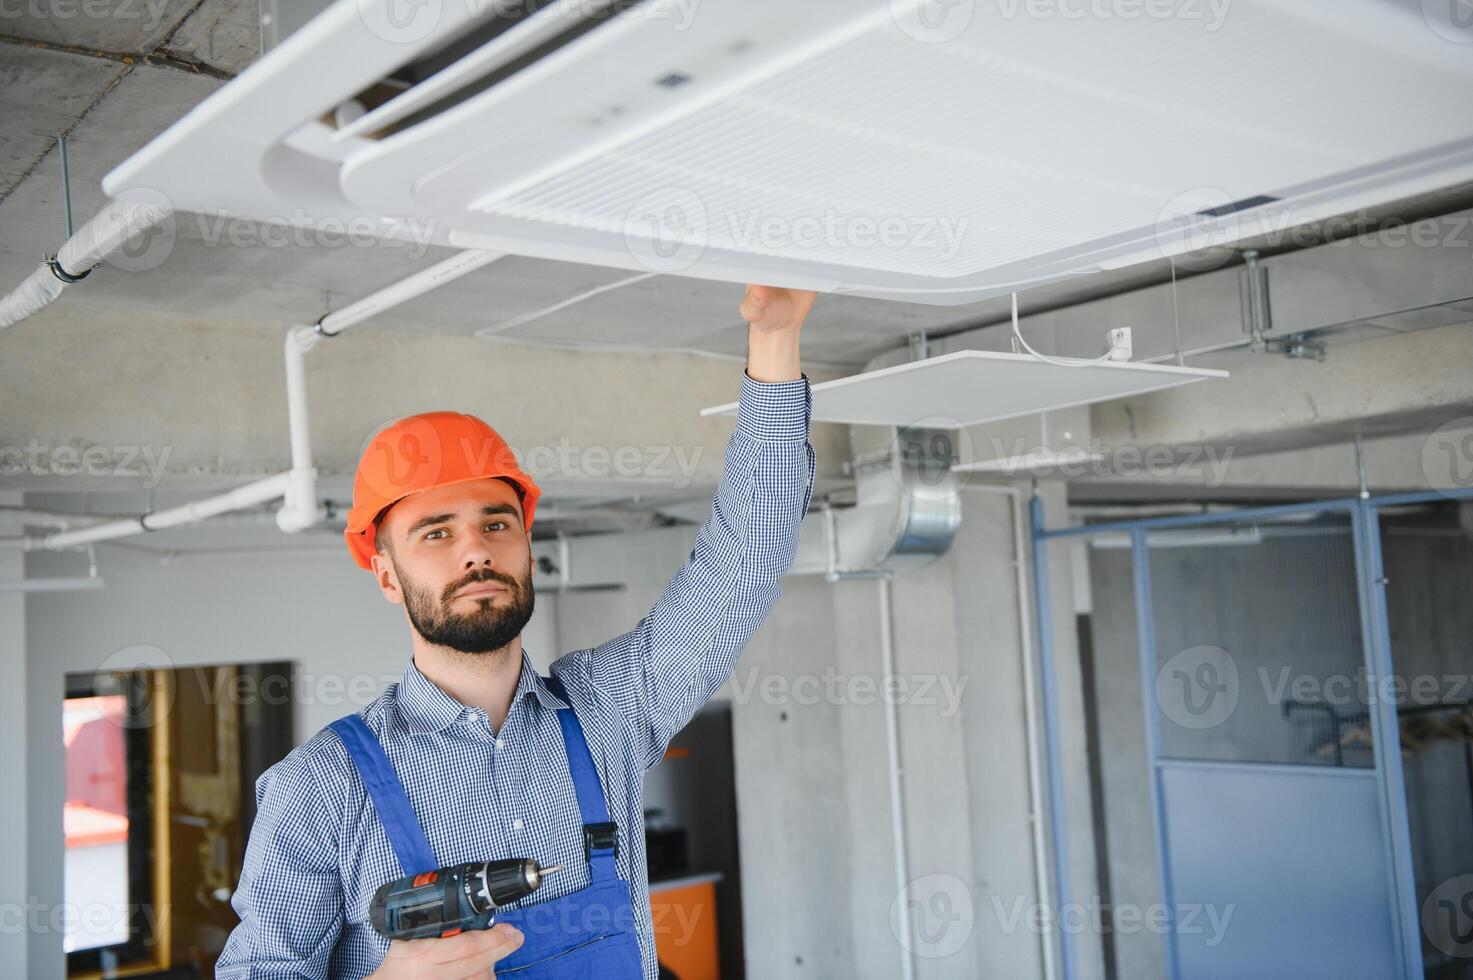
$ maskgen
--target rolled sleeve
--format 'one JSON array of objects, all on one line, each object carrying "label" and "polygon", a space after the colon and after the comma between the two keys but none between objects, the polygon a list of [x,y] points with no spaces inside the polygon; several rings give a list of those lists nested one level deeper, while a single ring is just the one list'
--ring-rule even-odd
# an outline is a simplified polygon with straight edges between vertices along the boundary
[{"label": "rolled sleeve", "polygon": [[755,381],[743,370],[737,418],[737,431],[750,438],[765,441],[805,441],[809,435],[812,397],[810,381],[805,373],[797,380],[767,383]]}]

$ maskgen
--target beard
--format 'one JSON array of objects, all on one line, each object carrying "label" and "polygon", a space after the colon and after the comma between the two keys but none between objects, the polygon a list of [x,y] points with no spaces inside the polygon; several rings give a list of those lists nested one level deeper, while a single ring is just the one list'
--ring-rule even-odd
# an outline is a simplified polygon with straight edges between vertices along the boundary
[{"label": "beard", "polygon": [[[490,571],[475,572],[447,586],[437,597],[432,590],[406,578],[396,564],[396,571],[405,596],[406,612],[415,630],[429,643],[470,654],[486,654],[502,649],[521,633],[533,613],[535,603],[530,560],[527,571],[520,580]],[[505,587],[506,592],[475,598],[475,611],[460,614],[452,609],[457,592],[479,582],[495,582]]]}]

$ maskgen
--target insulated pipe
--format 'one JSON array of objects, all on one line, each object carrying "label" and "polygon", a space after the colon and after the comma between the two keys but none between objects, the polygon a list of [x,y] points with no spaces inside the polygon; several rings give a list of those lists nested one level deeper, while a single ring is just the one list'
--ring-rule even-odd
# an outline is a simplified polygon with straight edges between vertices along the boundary
[{"label": "insulated pipe", "polygon": [[62,245],[55,257],[42,262],[30,276],[0,301],[0,330],[4,330],[39,311],[56,299],[66,287],[84,278],[108,255],[128,241],[169,217],[173,209],[159,203],[119,197],[110,201]]}]

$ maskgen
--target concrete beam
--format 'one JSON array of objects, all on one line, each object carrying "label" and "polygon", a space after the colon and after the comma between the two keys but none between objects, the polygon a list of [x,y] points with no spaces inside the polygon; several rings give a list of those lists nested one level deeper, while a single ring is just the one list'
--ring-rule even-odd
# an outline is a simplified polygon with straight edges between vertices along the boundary
[{"label": "concrete beam", "polygon": [[1432,428],[1471,411],[1473,393],[1473,323],[1383,336],[1359,342],[1333,345],[1326,361],[1300,360],[1239,350],[1202,357],[1201,365],[1231,370],[1232,379],[1206,382],[1150,395],[1098,405],[1092,412],[1093,436],[1106,446],[1228,446],[1243,454],[1341,442],[1358,431],[1368,436]]},{"label": "concrete beam", "polygon": [[[741,364],[688,355],[566,352],[489,343],[466,337],[429,336],[364,327],[325,342],[307,357],[307,380],[315,458],[328,490],[344,491],[366,440],[385,421],[417,412],[450,408],[483,416],[511,443],[550,496],[584,497],[642,492],[707,496],[717,484],[734,418],[699,416],[701,407],[735,397],[740,388]],[[0,362],[0,487],[65,491],[97,487],[138,487],[151,479],[164,489],[228,485],[289,467],[281,331],[212,319],[208,325],[178,317],[135,318],[116,313],[67,322],[26,321],[5,336],[7,355]],[[53,465],[55,449],[99,447],[113,464],[130,454],[138,475],[90,478]],[[842,480],[841,463],[848,455],[843,426],[815,425],[812,437],[825,481]],[[45,458],[40,475],[14,469],[39,454]]]}]

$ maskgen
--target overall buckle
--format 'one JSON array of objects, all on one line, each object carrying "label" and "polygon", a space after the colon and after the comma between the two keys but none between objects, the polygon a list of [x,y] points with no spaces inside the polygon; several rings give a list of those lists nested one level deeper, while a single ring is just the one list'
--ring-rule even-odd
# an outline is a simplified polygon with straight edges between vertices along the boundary
[{"label": "overall buckle", "polygon": [[617,837],[618,825],[613,822],[584,824],[585,860],[591,860],[592,850],[611,850],[617,858],[618,835]]}]

